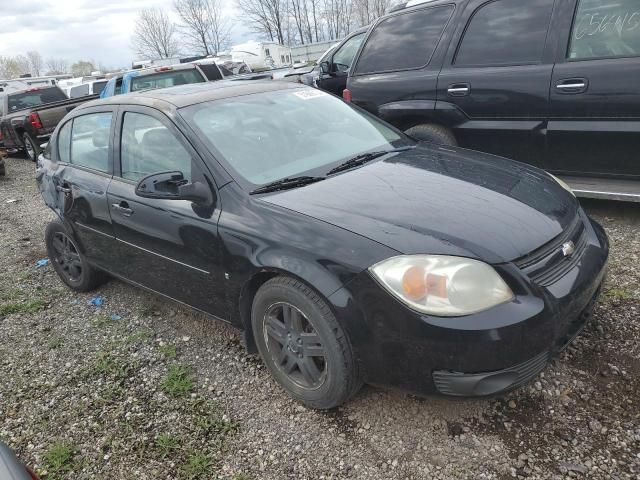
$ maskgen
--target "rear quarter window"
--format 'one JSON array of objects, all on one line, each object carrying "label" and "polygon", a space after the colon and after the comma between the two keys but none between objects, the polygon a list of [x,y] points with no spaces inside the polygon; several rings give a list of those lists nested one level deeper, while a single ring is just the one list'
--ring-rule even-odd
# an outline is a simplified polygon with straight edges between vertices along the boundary
[{"label": "rear quarter window", "polygon": [[196,83],[204,82],[205,80],[198,70],[194,69],[179,70],[166,71],[153,74],[137,76],[131,80],[131,92],[137,91],[165,88],[175,86]]},{"label": "rear quarter window", "polygon": [[422,68],[428,65],[444,30],[454,10],[452,5],[426,8],[394,15],[383,20],[375,26],[367,41],[357,62],[356,74],[361,74]]},{"label": "rear quarter window", "polygon": [[56,87],[40,89],[35,89],[28,91],[9,95],[8,100],[8,108],[9,112],[32,108],[41,105],[68,99],[67,98],[63,91]]},{"label": "rear quarter window", "polygon": [[640,2],[636,0],[579,0],[572,31],[568,54],[568,58],[575,60],[598,58],[640,56]]}]

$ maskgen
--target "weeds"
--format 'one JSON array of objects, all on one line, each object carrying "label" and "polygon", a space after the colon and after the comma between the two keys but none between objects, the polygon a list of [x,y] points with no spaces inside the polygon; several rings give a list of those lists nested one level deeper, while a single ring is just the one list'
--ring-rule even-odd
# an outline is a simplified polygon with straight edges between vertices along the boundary
[{"label": "weeds", "polygon": [[202,452],[193,452],[188,458],[186,463],[182,467],[182,472],[185,477],[190,480],[194,480],[200,478],[209,478],[213,464],[213,462],[209,456]]},{"label": "weeds", "polygon": [[69,443],[60,441],[54,443],[49,447],[44,456],[44,466],[48,474],[47,478],[50,480],[62,479],[65,475],[67,473],[73,470],[74,466],[74,461],[75,447]]},{"label": "weeds", "polygon": [[38,312],[44,308],[44,303],[40,300],[34,300],[24,303],[10,303],[0,306],[0,315],[4,316],[7,315],[19,313],[26,314],[32,314]]},{"label": "weeds", "polygon": [[167,359],[175,359],[177,356],[177,350],[175,346],[173,345],[163,345],[165,346],[160,346],[159,349],[160,353]]},{"label": "weeds", "polygon": [[162,384],[163,391],[171,396],[178,397],[184,396],[190,393],[194,387],[190,368],[185,366],[176,364],[171,366],[167,376]]},{"label": "weeds", "polygon": [[158,448],[162,457],[165,458],[169,456],[181,447],[178,439],[168,434],[163,433],[158,436],[156,441],[156,445]]}]

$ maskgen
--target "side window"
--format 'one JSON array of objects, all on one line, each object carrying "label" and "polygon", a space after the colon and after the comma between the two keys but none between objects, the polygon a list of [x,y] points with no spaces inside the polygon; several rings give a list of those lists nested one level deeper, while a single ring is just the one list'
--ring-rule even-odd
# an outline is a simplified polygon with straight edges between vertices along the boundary
[{"label": "side window", "polygon": [[126,112],[123,120],[121,143],[121,160],[122,178],[137,181],[150,174],[171,171],[181,171],[187,180],[191,180],[192,159],[189,153],[172,132],[158,120],[148,115],[131,112]]},{"label": "side window", "polygon": [[427,8],[420,10],[394,15],[381,21],[372,32],[358,60],[357,69],[358,74],[421,68],[428,64],[439,42],[441,36],[453,12],[453,6],[444,6]]},{"label": "side window", "polygon": [[73,121],[68,121],[60,130],[57,139],[57,145],[58,151],[59,161],[65,163],[70,163],[70,145],[71,133],[72,125]]},{"label": "side window", "polygon": [[364,33],[354,36],[345,42],[334,54],[332,62],[336,70],[342,72],[347,71],[350,67],[356,53],[364,38]]},{"label": "side window", "polygon": [[636,0],[579,0],[573,27],[568,54],[569,59],[580,59],[640,56],[640,3]]},{"label": "side window", "polygon": [[521,0],[494,0],[478,8],[470,19],[458,50],[454,63],[458,66],[491,66],[534,64],[541,63],[554,4],[554,0],[529,0],[525,3]]},{"label": "side window", "polygon": [[70,162],[72,164],[86,167],[103,172],[109,172],[109,157],[108,153],[112,119],[112,113],[94,113],[73,118],[73,125],[71,137]]}]

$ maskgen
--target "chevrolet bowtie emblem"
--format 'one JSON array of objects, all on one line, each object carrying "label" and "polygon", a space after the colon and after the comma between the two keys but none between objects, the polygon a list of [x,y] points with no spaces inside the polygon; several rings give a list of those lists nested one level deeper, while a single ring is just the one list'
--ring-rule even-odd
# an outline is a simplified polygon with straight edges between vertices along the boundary
[{"label": "chevrolet bowtie emblem", "polygon": [[562,246],[562,252],[565,257],[569,257],[575,253],[575,245],[573,241],[565,242]]}]

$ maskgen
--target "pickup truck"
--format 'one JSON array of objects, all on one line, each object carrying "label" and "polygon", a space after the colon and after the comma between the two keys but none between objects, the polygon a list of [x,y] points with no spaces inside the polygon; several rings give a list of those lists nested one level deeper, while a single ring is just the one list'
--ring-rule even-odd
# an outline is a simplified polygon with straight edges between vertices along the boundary
[{"label": "pickup truck", "polygon": [[79,105],[90,100],[97,98],[97,95],[89,96],[70,100],[58,86],[41,88],[32,88],[7,94],[0,97],[0,136],[3,140],[5,148],[9,150],[24,150],[31,161],[36,161],[37,157],[40,152],[40,144],[47,142],[60,120],[69,112]]}]

